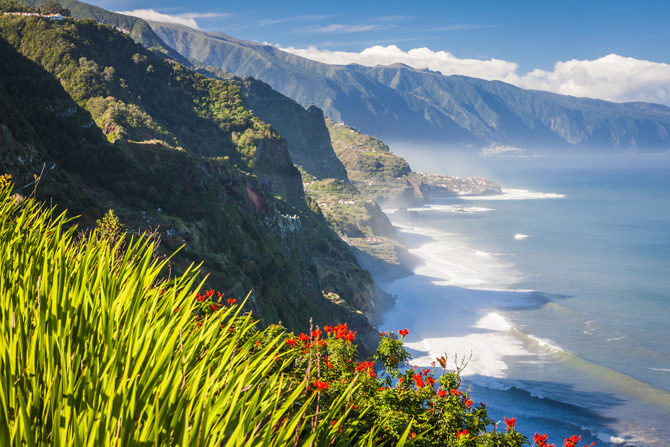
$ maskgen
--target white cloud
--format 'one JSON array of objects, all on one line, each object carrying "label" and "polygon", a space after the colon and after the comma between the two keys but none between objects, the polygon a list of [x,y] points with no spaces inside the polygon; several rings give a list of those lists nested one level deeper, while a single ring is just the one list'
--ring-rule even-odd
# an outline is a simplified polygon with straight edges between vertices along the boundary
[{"label": "white cloud", "polygon": [[659,63],[611,54],[595,60],[572,60],[565,62],[557,62],[552,72],[536,69],[522,76],[512,73],[502,79],[523,88],[545,90],[557,93],[581,97],[591,97],[618,102],[640,101],[660,103],[670,105],[670,64]]},{"label": "white cloud", "polygon": [[342,65],[352,63],[368,66],[385,65],[396,63],[402,63],[418,69],[428,68],[435,71],[439,71],[445,75],[458,74],[492,80],[502,78],[517,70],[517,64],[497,59],[484,60],[470,59],[460,59],[445,51],[433,51],[427,48],[417,48],[404,52],[395,45],[383,46],[377,45],[366,49],[359,53],[323,50],[312,47],[306,49],[288,48],[281,48],[285,51],[310,59],[331,64],[337,64]]},{"label": "white cloud", "polygon": [[483,60],[475,59],[461,59],[446,51],[434,51],[427,48],[420,48],[404,51],[394,45],[384,46],[377,45],[366,49],[359,53],[351,52],[322,50],[312,47],[301,49],[290,47],[283,50],[306,58],[326,63],[342,65],[352,63],[368,66],[385,65],[400,63],[419,69],[427,68],[448,75],[457,74],[491,80],[499,80],[513,84],[526,89],[534,89],[581,97],[588,97],[617,102],[640,101],[670,105],[670,64],[659,63],[611,54],[595,60],[573,60],[555,63],[553,71],[534,70],[525,74],[517,73],[518,67],[517,63],[496,59]]},{"label": "white cloud", "polygon": [[141,18],[142,19],[152,21],[179,24],[196,29],[200,29],[195,19],[204,17],[203,14],[194,13],[190,14],[171,15],[160,13],[152,9],[135,9],[137,10],[125,11],[117,11],[117,13]]}]

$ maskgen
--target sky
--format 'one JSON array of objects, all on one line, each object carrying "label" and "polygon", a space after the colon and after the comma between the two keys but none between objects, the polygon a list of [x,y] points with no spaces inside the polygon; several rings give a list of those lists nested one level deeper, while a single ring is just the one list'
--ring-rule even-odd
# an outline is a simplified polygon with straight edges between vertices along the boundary
[{"label": "sky", "polygon": [[670,0],[457,0],[413,1],[347,0],[323,2],[316,0],[250,1],[94,0],[88,2],[104,8],[149,19],[181,23],[205,31],[219,31],[239,39],[267,43],[308,58],[335,64],[357,63],[370,66],[400,62],[416,68],[428,68],[447,75],[458,74],[508,82],[521,87],[616,101],[643,101],[670,104]]}]

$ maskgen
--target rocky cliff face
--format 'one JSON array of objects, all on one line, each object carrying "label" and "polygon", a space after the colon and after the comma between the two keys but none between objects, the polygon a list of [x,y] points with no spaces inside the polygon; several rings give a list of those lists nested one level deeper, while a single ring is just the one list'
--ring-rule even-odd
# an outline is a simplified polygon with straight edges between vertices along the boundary
[{"label": "rocky cliff face", "polygon": [[241,82],[247,105],[256,115],[264,121],[271,124],[288,143],[288,149],[294,164],[299,166],[310,175],[319,178],[335,178],[347,181],[347,173],[345,168],[334,152],[331,143],[323,112],[317,106],[310,106],[305,109],[296,102],[272,89],[269,85],[249,77],[245,77]]}]

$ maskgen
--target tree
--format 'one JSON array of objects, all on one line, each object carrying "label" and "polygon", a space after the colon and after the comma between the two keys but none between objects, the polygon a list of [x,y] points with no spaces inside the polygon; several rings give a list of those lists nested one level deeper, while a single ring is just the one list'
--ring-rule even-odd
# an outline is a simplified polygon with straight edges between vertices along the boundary
[{"label": "tree", "polygon": [[0,1],[0,12],[28,12],[32,11],[30,8],[15,0],[6,0],[4,1]]},{"label": "tree", "polygon": [[67,9],[62,7],[60,4],[53,0],[46,0],[39,8],[40,13],[45,14],[60,14],[64,16],[69,16],[71,12]]}]

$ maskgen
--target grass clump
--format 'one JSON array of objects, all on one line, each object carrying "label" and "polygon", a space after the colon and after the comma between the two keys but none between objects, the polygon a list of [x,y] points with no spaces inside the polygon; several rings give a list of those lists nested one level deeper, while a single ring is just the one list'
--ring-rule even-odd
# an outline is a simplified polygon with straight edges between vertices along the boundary
[{"label": "grass clump", "polygon": [[[300,389],[273,371],[282,371],[284,359],[270,355],[280,342],[257,330],[250,316],[241,315],[239,306],[225,306],[215,313],[204,314],[210,304],[197,300],[196,269],[190,268],[184,275],[167,280],[160,278],[167,261],[152,259],[153,246],[146,238],[134,238],[120,251],[121,241],[112,246],[106,239],[89,237],[75,244],[74,227],[63,229],[70,221],[30,199],[19,200],[7,187],[0,189],[0,405],[0,445],[120,445],[245,445],[253,441],[259,445],[282,445],[300,432],[306,420],[291,416],[307,410],[293,407]],[[262,349],[256,346],[262,338]]]}]

